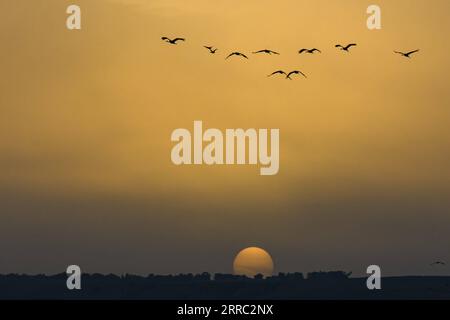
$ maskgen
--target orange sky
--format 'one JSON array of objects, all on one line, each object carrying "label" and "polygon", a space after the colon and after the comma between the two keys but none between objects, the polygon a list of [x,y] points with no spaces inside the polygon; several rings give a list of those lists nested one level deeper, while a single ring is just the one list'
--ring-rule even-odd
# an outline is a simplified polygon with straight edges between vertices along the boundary
[{"label": "orange sky", "polygon": [[[253,244],[269,250],[279,271],[341,268],[362,274],[367,264],[380,263],[390,274],[429,273],[429,261],[449,259],[450,119],[448,39],[450,3],[446,0],[424,1],[376,1],[382,10],[382,31],[369,31],[366,27],[366,7],[374,2],[351,0],[344,1],[194,0],[114,0],[76,1],[82,8],[82,31],[68,31],[65,27],[65,8],[74,1],[41,0],[0,3],[1,67],[0,132],[0,249],[6,253],[0,272],[58,272],[75,261],[92,271],[148,273],[230,271],[233,255],[242,248]],[[202,120],[206,128],[280,128],[280,170],[277,176],[260,176],[257,166],[175,167],[170,160],[170,133],[177,128],[192,128],[193,120]],[[309,78],[288,81],[265,76],[278,69],[303,70]],[[186,36],[186,43],[171,47],[160,40],[160,36]],[[234,49],[251,55],[249,61],[223,59]],[[335,50],[335,43],[359,43],[349,55]],[[421,49],[410,61],[394,54],[393,50],[406,50]],[[253,56],[250,52],[265,48],[281,52],[280,56]],[[298,48],[317,47],[324,53],[298,56]],[[218,46],[218,55],[209,55],[202,45]]]}]

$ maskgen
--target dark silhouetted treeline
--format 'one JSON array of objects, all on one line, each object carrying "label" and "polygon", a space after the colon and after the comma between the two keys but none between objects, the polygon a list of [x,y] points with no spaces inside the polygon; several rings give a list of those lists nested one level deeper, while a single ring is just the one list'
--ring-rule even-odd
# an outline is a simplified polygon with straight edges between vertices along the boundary
[{"label": "dark silhouetted treeline", "polygon": [[252,278],[227,274],[217,274],[213,276],[208,273],[197,274],[163,275],[148,275],[147,277],[132,275],[119,276],[115,275],[87,274],[82,275],[81,290],[68,290],[66,286],[67,274],[59,274],[51,276],[41,275],[30,276],[13,274],[5,275],[0,275],[0,299],[181,299],[450,299],[450,277],[409,276],[405,277],[388,277],[381,279],[382,290],[368,290],[366,284],[366,278],[350,278],[350,274],[340,271],[333,272],[318,272],[308,273],[306,277],[301,273],[280,273],[275,276],[264,278],[260,275]]}]

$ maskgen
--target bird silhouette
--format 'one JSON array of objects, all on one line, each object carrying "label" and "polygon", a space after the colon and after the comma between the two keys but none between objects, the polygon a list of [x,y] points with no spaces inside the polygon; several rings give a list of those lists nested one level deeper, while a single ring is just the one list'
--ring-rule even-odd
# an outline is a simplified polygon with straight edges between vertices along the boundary
[{"label": "bird silhouette", "polygon": [[311,54],[312,54],[317,51],[317,52],[321,53],[321,51],[320,50],[316,48],[310,49],[302,48],[304,49],[299,50],[299,54],[301,54],[305,52]]},{"label": "bird silhouette", "polygon": [[293,79],[289,76],[296,74],[299,74],[304,76],[306,79],[307,77],[303,72],[296,70],[294,71],[289,72],[289,74],[287,74],[286,79],[292,80]]},{"label": "bird silhouette", "polygon": [[264,49],[262,50],[257,51],[252,53],[255,54],[263,53],[271,55],[272,54],[279,55],[279,53],[268,49]]},{"label": "bird silhouette", "polygon": [[211,54],[215,54],[218,49],[211,46],[204,46],[204,48],[208,49]]},{"label": "bird silhouette", "polygon": [[183,38],[177,38],[171,39],[167,37],[162,37],[161,39],[166,42],[170,44],[176,45],[177,43],[177,41],[185,41],[185,39]]},{"label": "bird silhouette", "polygon": [[242,57],[246,59],[248,59],[248,57],[246,55],[239,52],[232,52],[232,53],[228,55],[225,59],[227,59],[233,56],[238,56]]},{"label": "bird silhouette", "polygon": [[447,264],[441,261],[437,261],[430,264],[432,266],[438,265],[442,265],[443,266]]},{"label": "bird silhouette", "polygon": [[417,50],[415,50],[405,53],[397,51],[395,51],[393,52],[401,55],[402,55],[402,56],[407,58],[411,58],[410,55],[415,53],[420,51],[419,50],[418,48]]},{"label": "bird silhouette", "polygon": [[286,76],[287,75],[286,72],[283,71],[283,70],[280,70],[276,71],[268,75],[268,77],[270,77],[277,74],[282,74]]},{"label": "bird silhouette", "polygon": [[344,51],[349,52],[349,50],[352,46],[356,46],[358,45],[354,43],[350,43],[352,44],[349,44],[345,46],[343,46],[339,44],[335,45],[336,48],[339,48]]}]

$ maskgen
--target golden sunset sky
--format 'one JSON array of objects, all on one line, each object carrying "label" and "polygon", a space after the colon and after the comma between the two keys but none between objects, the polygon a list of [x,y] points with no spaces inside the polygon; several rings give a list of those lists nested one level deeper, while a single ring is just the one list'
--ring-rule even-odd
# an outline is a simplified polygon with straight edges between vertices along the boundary
[{"label": "golden sunset sky", "polygon": [[[274,259],[276,271],[302,271],[340,269],[362,274],[369,264],[380,264],[385,274],[450,274],[450,269],[431,270],[428,264],[436,260],[450,261],[450,81],[448,0],[345,1],[305,0],[75,0],[17,0],[0,2],[0,249],[2,253],[0,273],[16,272],[39,273],[63,272],[68,264],[79,264],[85,272],[171,273],[176,272],[231,272],[233,256],[242,248],[253,245],[265,248]],[[280,170],[277,176],[259,176],[259,166],[174,166],[170,159],[172,130],[179,128],[192,128],[194,120],[202,120],[205,128],[280,128]],[[67,5],[77,3],[82,9],[82,31],[70,31],[65,28]],[[382,8],[382,30],[371,31],[366,28],[366,7],[375,3]],[[290,81],[265,76],[278,69],[304,71],[309,78]],[[173,47],[160,40],[162,36],[187,38],[186,42]],[[282,53],[278,56],[254,56],[250,52],[266,48]],[[224,59],[232,50],[249,54],[250,60]],[[334,44],[358,43],[348,54],[336,50]],[[422,50],[409,61],[392,51]],[[320,48],[323,54],[297,55],[299,48]],[[201,46],[210,44],[219,48],[217,55],[211,55]]]}]

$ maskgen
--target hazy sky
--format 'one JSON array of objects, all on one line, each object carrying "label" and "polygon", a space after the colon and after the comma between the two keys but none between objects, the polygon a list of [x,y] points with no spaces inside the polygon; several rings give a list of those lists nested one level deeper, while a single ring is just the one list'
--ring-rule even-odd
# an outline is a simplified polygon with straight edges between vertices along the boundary
[{"label": "hazy sky", "polygon": [[[131,0],[17,0],[0,2],[0,255],[0,272],[62,273],[68,264],[79,264],[83,271],[124,273],[231,272],[234,254],[246,246],[259,246],[268,250],[274,259],[276,271],[301,271],[341,269],[361,274],[369,264],[380,264],[384,274],[450,274],[449,267],[432,269],[428,264],[436,260],[450,261],[450,110],[448,41],[450,2],[446,0],[346,1],[302,0]],[[192,128],[193,120],[202,120],[205,128],[280,128],[280,173],[275,176],[260,176],[256,166],[174,166],[170,160],[171,132],[177,128]],[[67,5],[76,3],[82,7],[82,31],[68,31],[65,27]],[[366,26],[366,6],[375,3],[382,8],[382,31],[369,31]],[[265,77],[276,69],[303,70],[309,78],[292,81]],[[161,36],[183,36],[188,41],[173,47],[159,40]],[[335,50],[335,43],[359,43],[349,55]],[[266,48],[281,52],[281,56],[253,56],[250,52]],[[223,58],[234,49],[251,55],[249,60]],[[421,48],[411,61],[394,54],[393,50],[407,51]],[[322,49],[322,54],[298,56],[297,51],[302,47]],[[218,55],[209,55],[202,45],[218,46]]]}]

